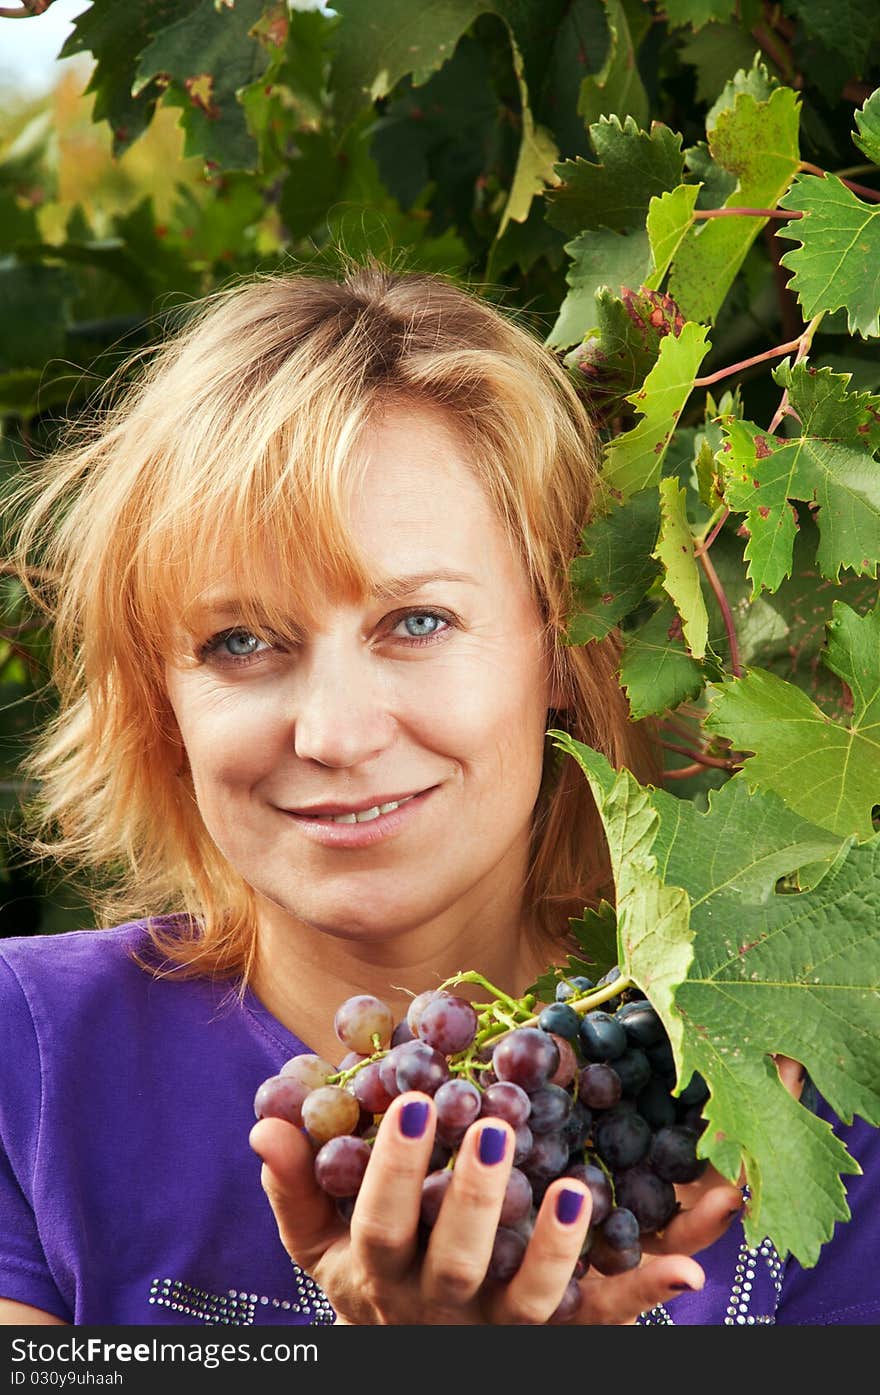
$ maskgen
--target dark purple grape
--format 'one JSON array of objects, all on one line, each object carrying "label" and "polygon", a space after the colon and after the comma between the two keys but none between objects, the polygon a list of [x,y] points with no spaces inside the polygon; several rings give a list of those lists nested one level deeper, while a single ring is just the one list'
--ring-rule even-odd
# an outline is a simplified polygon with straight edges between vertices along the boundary
[{"label": "dark purple grape", "polygon": [[555,995],[556,1001],[562,1003],[585,996],[594,986],[593,982],[588,978],[583,976],[575,976],[570,978],[562,979],[556,984]]},{"label": "dark purple grape", "polygon": [[520,1267],[526,1248],[526,1241],[517,1231],[500,1225],[497,1230],[487,1271],[487,1277],[504,1282],[510,1280]]},{"label": "dark purple grape", "polygon": [[648,1157],[651,1166],[658,1175],[670,1183],[688,1183],[697,1179],[706,1169],[708,1160],[697,1157],[698,1134],[693,1130],[680,1125],[671,1125],[660,1129],[652,1140]]},{"label": "dark purple grape", "polygon": [[612,1185],[609,1176],[600,1168],[590,1163],[578,1163],[568,1167],[563,1175],[572,1177],[583,1182],[589,1189],[592,1202],[590,1225],[594,1227],[602,1225],[613,1208],[614,1200]]},{"label": "dark purple grape", "polygon": [[350,1224],[356,1201],[355,1195],[350,1197],[342,1197],[336,1199],[336,1209],[339,1216],[346,1224]]},{"label": "dark purple grape", "polygon": [[635,1110],[615,1111],[603,1115],[596,1123],[593,1132],[593,1145],[602,1162],[614,1173],[633,1166],[647,1154],[652,1136],[649,1124]]},{"label": "dark purple grape", "polygon": [[410,1090],[417,1090],[432,1096],[440,1086],[451,1077],[445,1056],[419,1039],[394,1048],[397,1055],[395,1074],[397,1086],[400,1093]]},{"label": "dark purple grape", "polygon": [[640,1048],[630,1046],[623,1054],[614,1060],[613,1068],[620,1078],[624,1094],[637,1095],[652,1078],[652,1068],[644,1050]]},{"label": "dark purple grape", "polygon": [[527,1124],[517,1126],[514,1130],[514,1146],[513,1165],[520,1167],[530,1155],[534,1144],[534,1137],[531,1130]]},{"label": "dark purple grape", "polygon": [[408,1041],[415,1039],[415,1035],[404,1017],[395,1027],[392,1033],[390,1045],[393,1047]]},{"label": "dark purple grape", "polygon": [[500,1118],[511,1124],[514,1129],[527,1122],[531,1109],[531,1099],[520,1086],[508,1081],[499,1081],[490,1085],[483,1091],[481,1107],[481,1116]]},{"label": "dark purple grape", "polygon": [[561,1174],[568,1165],[569,1149],[564,1135],[552,1132],[535,1135],[532,1149],[522,1164],[522,1170],[531,1181],[541,1180],[549,1182]]},{"label": "dark purple grape", "polygon": [[352,1197],[357,1194],[364,1176],[371,1153],[370,1145],[362,1139],[347,1135],[332,1137],[320,1147],[314,1159],[315,1176],[320,1187],[332,1197]]},{"label": "dark purple grape", "polygon": [[499,1080],[507,1080],[520,1085],[528,1094],[546,1084],[559,1066],[559,1051],[551,1036],[537,1028],[524,1027],[513,1030],[498,1042],[494,1049],[492,1060],[493,1068]]},{"label": "dark purple grape", "polygon": [[701,1106],[691,1106],[683,1110],[677,1110],[675,1122],[695,1132],[699,1138],[705,1130],[709,1121],[703,1115]]},{"label": "dark purple grape", "polygon": [[418,1021],[417,1034],[420,1039],[447,1057],[464,1050],[473,1042],[478,1026],[477,1014],[471,1003],[463,998],[444,993],[439,993],[424,1006]]},{"label": "dark purple grape", "polygon": [[265,1079],[256,1091],[253,1105],[255,1117],[259,1119],[270,1117],[283,1119],[298,1126],[302,1125],[302,1106],[311,1089],[307,1084],[288,1076],[278,1075]]},{"label": "dark purple grape", "polygon": [[403,1046],[411,1043],[402,1043],[393,1047],[389,1051],[378,1063],[380,1077],[383,1087],[391,1098],[395,1098],[401,1091],[397,1084],[396,1073],[396,1066],[399,1059],[399,1053]]},{"label": "dark purple grape", "polygon": [[538,1027],[542,1030],[562,1037],[572,1042],[577,1040],[579,1032],[581,1019],[576,1011],[563,1002],[556,1002],[543,1009],[538,1018]]},{"label": "dark purple grape", "polygon": [[642,1257],[641,1243],[624,1249],[612,1249],[598,1232],[589,1251],[588,1258],[590,1263],[597,1271],[605,1276],[613,1276],[638,1267]]},{"label": "dark purple grape", "polygon": [[615,1017],[624,1027],[628,1039],[631,1045],[646,1048],[655,1047],[668,1040],[664,1026],[657,1012],[648,1002],[636,1000],[622,1004],[615,1013]]},{"label": "dark purple grape", "polygon": [[622,1250],[640,1244],[640,1227],[636,1215],[625,1207],[615,1206],[602,1224],[600,1233],[606,1244],[613,1249]]},{"label": "dark purple grape", "polygon": [[453,1149],[437,1138],[435,1133],[435,1138],[428,1164],[428,1171],[431,1172],[443,1170],[452,1157],[453,1153]]},{"label": "dark purple grape", "polygon": [[574,1102],[570,1113],[562,1131],[567,1140],[571,1152],[575,1152],[584,1147],[591,1134],[593,1122],[592,1110],[579,1099]]},{"label": "dark purple grape", "polygon": [[632,1210],[639,1221],[642,1232],[661,1235],[666,1226],[682,1209],[677,1197],[675,1186],[655,1173],[647,1157],[633,1167],[615,1175],[614,1180],[615,1191],[619,1204]]},{"label": "dark purple grape", "polygon": [[621,1080],[611,1066],[601,1063],[591,1063],[583,1068],[579,1076],[578,1093],[580,1101],[593,1110],[611,1109],[621,1099],[622,1089]]},{"label": "dark purple grape", "polygon": [[575,1078],[578,1068],[578,1058],[570,1041],[554,1033],[548,1033],[552,1041],[556,1044],[559,1054],[559,1064],[556,1070],[551,1076],[548,1083],[565,1087],[569,1086]]},{"label": "dark purple grape", "polygon": [[452,1171],[448,1169],[429,1172],[422,1184],[420,1212],[420,1219],[423,1225],[430,1229],[434,1226],[443,1200],[453,1175]]},{"label": "dark purple grape", "polygon": [[639,1093],[636,1100],[638,1110],[654,1130],[676,1122],[676,1107],[667,1085],[658,1076],[654,1076]]},{"label": "dark purple grape", "polygon": [[646,1048],[646,1053],[654,1071],[665,1078],[674,1079],[676,1071],[674,1058],[671,1043],[667,1040],[655,1046]]},{"label": "dark purple grape", "polygon": [[549,1323],[554,1325],[569,1322],[577,1315],[580,1310],[582,1299],[582,1292],[576,1277],[572,1277],[569,1281],[560,1303],[548,1319]]},{"label": "dark purple grape", "polygon": [[533,1203],[533,1188],[527,1176],[518,1167],[512,1167],[506,1187],[498,1224],[507,1227],[523,1220],[530,1214]]},{"label": "dark purple grape", "polygon": [[434,1096],[437,1115],[437,1133],[443,1142],[453,1146],[460,1142],[469,1126],[480,1114],[482,1098],[479,1090],[470,1082],[460,1078],[447,1081],[438,1088]]},{"label": "dark purple grape", "polygon": [[531,1093],[531,1111],[528,1122],[533,1134],[540,1134],[559,1131],[563,1129],[571,1113],[573,1101],[571,1095],[559,1085],[548,1084]]},{"label": "dark purple grape", "polygon": [[678,1097],[680,1104],[685,1107],[696,1106],[701,1106],[708,1100],[710,1092],[705,1080],[698,1072],[694,1072],[689,1081]]},{"label": "dark purple grape", "polygon": [[588,1013],[582,1020],[579,1031],[580,1044],[584,1057],[591,1062],[610,1062],[623,1054],[627,1046],[627,1037],[624,1027],[609,1013],[599,1010]]},{"label": "dark purple grape", "polygon": [[349,1088],[363,1107],[372,1114],[381,1114],[386,1111],[393,1098],[385,1088],[381,1078],[380,1062],[369,1062],[354,1075],[349,1082]]},{"label": "dark purple grape", "polygon": [[631,1211],[636,1217],[642,1232],[654,1232],[663,1229],[678,1209],[675,1191],[672,1183],[655,1174],[649,1167],[643,1165],[630,1168],[615,1176],[615,1195],[618,1207]]}]

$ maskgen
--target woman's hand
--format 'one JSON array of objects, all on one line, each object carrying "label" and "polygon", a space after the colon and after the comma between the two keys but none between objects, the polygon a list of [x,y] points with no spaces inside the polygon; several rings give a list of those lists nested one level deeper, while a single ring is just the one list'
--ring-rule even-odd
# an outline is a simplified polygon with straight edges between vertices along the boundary
[{"label": "woman's hand", "polygon": [[[342,1322],[356,1325],[477,1324],[545,1324],[562,1299],[587,1235],[591,1206],[588,1188],[571,1178],[558,1178],[547,1190],[520,1267],[508,1283],[485,1279],[513,1154],[513,1130],[502,1120],[487,1117],[473,1123],[458,1151],[453,1177],[424,1250],[418,1242],[422,1187],[433,1145],[435,1114],[432,1099],[412,1091],[395,1099],[383,1118],[349,1225],[339,1217],[334,1201],[319,1188],[314,1178],[312,1145],[302,1131],[278,1119],[263,1119],[252,1128],[251,1145],[263,1161],[262,1178],[286,1251],[321,1286]],[[715,1175],[714,1185],[702,1185],[691,1208],[678,1214],[658,1242],[658,1253],[626,1273],[607,1278],[590,1269],[580,1282],[581,1304],[571,1323],[612,1325],[634,1322],[640,1313],[688,1289],[702,1288],[704,1272],[690,1256],[718,1239],[742,1204],[741,1192]],[[561,1219],[556,1209],[561,1193],[580,1194],[583,1203],[575,1220]],[[423,1132],[412,1129],[423,1118]]]}]

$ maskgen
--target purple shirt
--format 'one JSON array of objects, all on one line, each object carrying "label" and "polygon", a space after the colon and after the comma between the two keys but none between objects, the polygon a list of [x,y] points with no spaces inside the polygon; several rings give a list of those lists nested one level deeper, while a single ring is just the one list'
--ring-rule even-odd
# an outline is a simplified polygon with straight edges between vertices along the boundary
[{"label": "purple shirt", "polygon": [[[154,979],[131,959],[131,950],[148,951],[145,923],[139,920],[113,929],[0,941],[0,1296],[33,1305],[79,1325],[329,1323],[334,1315],[324,1295],[285,1254],[259,1180],[260,1162],[248,1145],[256,1087],[290,1057],[309,1048],[279,1023],[249,990],[240,1001],[234,986],[202,979]],[[838,1227],[813,1270],[744,1248],[739,1223],[699,1259],[707,1274],[706,1288],[644,1316],[643,1321],[686,1323],[872,1323],[880,1321],[880,1280],[875,1258],[880,1244],[880,1132],[860,1123],[834,1129],[861,1163],[864,1176],[846,1179],[854,1221]]]}]

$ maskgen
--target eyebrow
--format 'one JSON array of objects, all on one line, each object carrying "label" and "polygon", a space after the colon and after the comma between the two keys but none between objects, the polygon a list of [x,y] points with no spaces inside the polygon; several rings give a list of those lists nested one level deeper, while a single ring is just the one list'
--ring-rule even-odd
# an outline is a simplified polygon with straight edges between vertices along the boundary
[{"label": "eyebrow", "polygon": [[[428,571],[400,576],[388,576],[376,581],[370,589],[374,599],[384,601],[402,598],[433,582],[442,581],[479,585],[476,577],[468,573],[446,568],[439,568]],[[242,602],[230,597],[213,597],[209,594],[198,609],[211,614],[220,615],[232,615],[242,612]]]}]

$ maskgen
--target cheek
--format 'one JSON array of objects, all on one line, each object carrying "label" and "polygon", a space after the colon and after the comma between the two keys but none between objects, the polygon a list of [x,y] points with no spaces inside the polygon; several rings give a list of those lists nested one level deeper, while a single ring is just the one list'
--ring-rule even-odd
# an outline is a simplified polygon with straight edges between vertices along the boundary
[{"label": "cheek", "polygon": [[455,675],[455,681],[436,686],[422,709],[419,725],[423,741],[461,761],[466,769],[492,780],[502,779],[507,787],[533,786],[536,794],[543,766],[548,697],[540,680],[535,680],[536,666],[532,653],[521,655],[509,652],[497,663],[473,665]]}]

